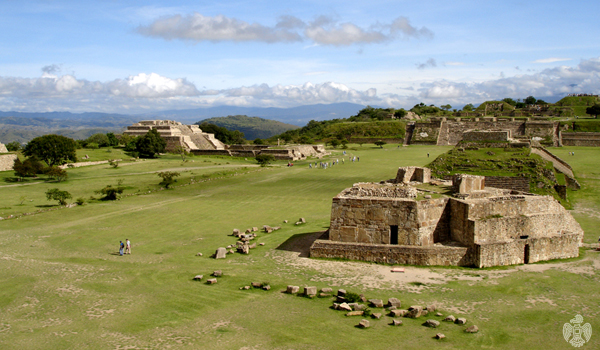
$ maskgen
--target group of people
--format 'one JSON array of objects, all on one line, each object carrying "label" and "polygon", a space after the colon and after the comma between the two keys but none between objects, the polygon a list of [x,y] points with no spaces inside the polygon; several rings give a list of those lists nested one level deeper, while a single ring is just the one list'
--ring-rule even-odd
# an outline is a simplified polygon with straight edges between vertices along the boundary
[{"label": "group of people", "polygon": [[[331,162],[314,162],[314,166],[312,162],[309,163],[309,168],[319,168],[326,169],[332,166],[337,165],[340,163],[340,159],[336,159]],[[355,156],[349,156],[349,161],[353,162],[357,162],[361,159],[360,158]],[[341,160],[342,164],[345,164],[345,161],[343,157]]]},{"label": "group of people", "polygon": [[126,242],[120,241],[119,250],[119,255],[122,256],[125,254],[131,254],[131,242],[127,239],[126,238]]}]

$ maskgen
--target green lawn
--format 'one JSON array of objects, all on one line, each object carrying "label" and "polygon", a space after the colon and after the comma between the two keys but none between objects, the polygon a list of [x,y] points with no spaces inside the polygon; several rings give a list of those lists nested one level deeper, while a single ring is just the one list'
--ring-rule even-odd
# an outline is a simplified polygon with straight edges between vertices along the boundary
[{"label": "green lawn", "polygon": [[[122,163],[117,169],[104,165],[69,170],[69,180],[60,184],[31,179],[24,183],[0,182],[0,216],[16,215],[13,219],[0,221],[0,348],[5,349],[200,349],[278,349],[503,348],[564,349],[572,347],[562,337],[562,326],[579,312],[594,330],[600,330],[598,289],[600,258],[587,248],[582,248],[583,257],[569,261],[481,270],[464,268],[408,267],[405,275],[389,275],[389,267],[357,262],[301,258],[293,242],[328,227],[332,197],[353,183],[394,178],[398,166],[425,165],[451,147],[386,145],[383,149],[369,145],[352,145],[342,164],[325,169],[309,169],[308,161],[299,161],[289,168],[281,161],[268,168],[257,168],[252,159],[194,157],[184,164],[177,156],[165,156],[161,159]],[[354,327],[361,320],[330,309],[331,298],[310,299],[280,293],[288,285],[342,288],[365,295],[369,298],[399,297],[404,306],[437,304],[442,314],[464,317],[481,329],[476,335],[463,333],[465,327],[443,322],[437,330],[421,326],[426,318],[443,319],[437,315],[416,320],[403,318],[403,327],[389,327],[390,316],[371,321],[371,328],[362,330]],[[571,163],[584,190],[569,193],[576,203],[576,216],[586,231],[586,242],[597,240],[599,193],[594,159],[598,159],[600,148],[574,148],[577,155],[569,158],[567,148],[555,152]],[[94,191],[121,179],[127,188],[123,200],[112,202],[93,200],[80,207],[59,208],[45,199],[44,192],[53,186],[71,192],[74,198],[96,196]],[[283,228],[270,234],[260,233],[257,242],[264,242],[247,255],[233,254],[220,261],[209,257],[217,248],[236,243],[230,234],[234,228],[245,229],[266,224]],[[183,173],[173,190],[159,190],[157,172],[169,169]],[[217,269],[225,273],[214,286],[192,280],[200,273],[206,277]],[[116,254],[119,240],[131,239],[133,255],[120,257]],[[238,289],[253,282],[269,282],[271,291]],[[596,333],[582,349],[599,347],[600,337]],[[342,159],[341,148],[325,160]],[[431,338],[439,331],[447,336],[442,342]],[[14,176],[12,172],[0,173],[0,181]],[[302,226],[293,224],[302,216],[308,222]],[[360,162],[350,162],[348,156],[360,156]],[[19,216],[38,210],[49,210],[33,215]]]}]

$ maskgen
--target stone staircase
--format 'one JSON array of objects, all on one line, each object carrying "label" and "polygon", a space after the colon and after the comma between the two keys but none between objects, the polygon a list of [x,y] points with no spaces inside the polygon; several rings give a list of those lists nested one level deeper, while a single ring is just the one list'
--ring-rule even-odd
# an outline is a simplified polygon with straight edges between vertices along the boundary
[{"label": "stone staircase", "polygon": [[409,145],[411,142],[415,127],[415,125],[413,122],[412,124],[408,124],[406,125],[406,129],[405,138],[403,142],[403,145]]},{"label": "stone staircase", "polygon": [[437,145],[443,145],[441,146],[450,145],[449,134],[449,129],[448,124],[446,121],[442,121],[440,127],[438,134]]},{"label": "stone staircase", "polygon": [[554,168],[565,175],[568,187],[575,189],[579,189],[580,185],[575,178],[571,167],[564,161],[550,152],[546,148],[540,147],[532,147],[531,150],[532,153],[540,155],[544,159],[553,163]]}]

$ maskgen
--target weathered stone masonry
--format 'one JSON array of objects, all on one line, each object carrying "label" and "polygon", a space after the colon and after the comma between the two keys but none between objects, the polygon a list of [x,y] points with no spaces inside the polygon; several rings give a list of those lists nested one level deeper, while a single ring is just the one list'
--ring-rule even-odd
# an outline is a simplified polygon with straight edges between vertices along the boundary
[{"label": "weathered stone masonry", "polygon": [[[446,197],[422,200],[416,200],[415,188],[398,183],[389,184],[362,183],[345,190],[333,199],[329,240],[316,240],[311,249],[311,257],[336,257],[385,263],[427,265],[451,265],[483,267],[527,263],[553,259],[576,257],[584,234],[580,226],[564,208],[550,196],[539,196],[507,190],[485,188],[483,176],[456,176],[454,182],[457,198]],[[407,173],[407,168],[400,168],[398,178],[403,178]]]}]

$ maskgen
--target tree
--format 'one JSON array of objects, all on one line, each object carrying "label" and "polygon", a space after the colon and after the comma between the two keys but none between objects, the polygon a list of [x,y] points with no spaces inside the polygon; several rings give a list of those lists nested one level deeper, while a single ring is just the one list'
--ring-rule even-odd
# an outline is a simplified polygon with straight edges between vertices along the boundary
[{"label": "tree", "polygon": [[407,113],[407,111],[402,108],[398,110],[395,110],[394,115],[395,118],[400,119],[405,117]]},{"label": "tree", "polygon": [[474,105],[469,103],[470,104],[465,105],[462,110],[466,112],[471,112],[475,108]]},{"label": "tree", "polygon": [[160,185],[164,185],[166,189],[168,189],[170,185],[178,181],[174,178],[180,176],[180,173],[176,172],[166,171],[164,172],[159,172],[157,175],[163,179],[159,184]]},{"label": "tree", "polygon": [[117,146],[119,145],[119,141],[115,135],[115,134],[111,132],[112,133],[107,133],[106,135],[108,139],[108,146]]},{"label": "tree", "polygon": [[44,172],[47,176],[54,180],[58,182],[61,182],[67,179],[68,175],[67,171],[56,166],[52,166],[45,169]]},{"label": "tree", "polygon": [[18,176],[21,180],[25,177],[33,177],[37,175],[43,173],[44,165],[34,155],[23,162],[19,159],[15,159],[13,167],[16,176]]},{"label": "tree", "polygon": [[6,147],[9,152],[14,152],[19,151],[22,147],[20,143],[16,141],[11,141],[13,142],[8,143],[5,145]]},{"label": "tree", "polygon": [[68,161],[76,162],[76,142],[72,139],[59,135],[51,134],[34,138],[24,148],[23,154],[27,156],[35,156],[41,160],[45,161],[49,166],[60,165],[64,164]]},{"label": "tree", "polygon": [[61,191],[57,188],[53,188],[55,189],[51,189],[47,190],[45,194],[46,194],[47,200],[55,200],[59,202],[60,203],[58,204],[63,206],[67,204],[66,200],[72,198],[71,194],[69,192],[65,191]]},{"label": "tree", "polygon": [[532,96],[528,96],[524,101],[525,104],[528,105],[532,105],[536,104],[537,100],[536,98]]},{"label": "tree", "polygon": [[333,139],[329,141],[330,145],[334,148],[335,148],[340,145],[340,141],[337,139]]},{"label": "tree", "polygon": [[173,153],[178,154],[179,154],[182,159],[183,162],[185,162],[188,155],[189,157],[190,153],[182,146],[180,145],[174,148]]},{"label": "tree", "polygon": [[[102,133],[99,133],[92,135],[86,139],[87,148],[92,148],[94,147],[90,147],[90,144],[94,143],[98,146],[95,148],[101,147],[105,147],[110,145],[110,143],[109,139],[107,135]],[[114,138],[114,133],[113,136]]]},{"label": "tree", "polygon": [[502,100],[502,101],[509,104],[509,105],[516,106],[517,102],[514,99],[510,98],[505,98],[503,99]]},{"label": "tree", "polygon": [[384,145],[388,143],[387,142],[380,140],[378,141],[376,141],[375,144],[376,145],[380,147],[381,148],[383,148]]},{"label": "tree", "polygon": [[596,119],[597,117],[600,113],[600,104],[594,104],[593,106],[586,108],[586,113],[589,115],[594,115]]},{"label": "tree", "polygon": [[445,104],[447,105],[442,105],[439,107],[445,111],[447,111],[451,109],[453,107],[449,104]]},{"label": "tree", "polygon": [[124,180],[118,180],[117,186],[113,187],[112,185],[108,185],[100,190],[94,192],[99,194],[103,194],[102,200],[115,200],[119,199],[125,188],[121,186],[123,181]]},{"label": "tree", "polygon": [[154,158],[158,154],[164,152],[166,145],[166,141],[161,137],[157,130],[153,128],[144,135],[136,139],[136,151],[140,157],[145,158]]},{"label": "tree", "polygon": [[256,160],[261,167],[265,167],[275,160],[275,159],[272,155],[264,154],[260,154],[256,156]]}]

